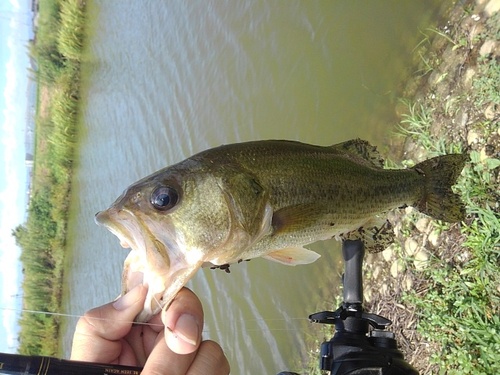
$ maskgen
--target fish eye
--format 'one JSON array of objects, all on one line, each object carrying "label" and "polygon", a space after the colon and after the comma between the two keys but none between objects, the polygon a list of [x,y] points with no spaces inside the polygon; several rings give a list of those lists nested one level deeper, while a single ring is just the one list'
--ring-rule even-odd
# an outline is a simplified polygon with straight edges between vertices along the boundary
[{"label": "fish eye", "polygon": [[154,208],[161,211],[166,211],[174,207],[178,201],[179,197],[177,191],[173,188],[169,186],[161,186],[156,188],[151,195],[150,201]]}]

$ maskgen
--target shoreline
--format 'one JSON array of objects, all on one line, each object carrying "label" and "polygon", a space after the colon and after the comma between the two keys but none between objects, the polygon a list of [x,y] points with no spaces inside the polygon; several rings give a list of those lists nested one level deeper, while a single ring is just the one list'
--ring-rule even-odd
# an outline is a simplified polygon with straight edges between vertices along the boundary
[{"label": "shoreline", "polygon": [[[420,68],[425,74],[417,75],[400,106],[400,144],[402,165],[411,166],[424,159],[445,153],[465,152],[470,154],[471,159],[454,189],[462,196],[467,208],[467,218],[464,223],[449,224],[430,219],[410,209],[395,213],[393,218],[397,239],[395,244],[381,254],[369,255],[366,260],[365,279],[368,286],[366,309],[394,320],[390,330],[395,332],[406,359],[423,374],[447,373],[451,374],[500,373],[500,355],[495,348],[498,343],[488,332],[499,332],[500,320],[493,317],[500,315],[500,300],[499,255],[496,249],[498,237],[494,232],[500,223],[499,191],[500,139],[500,95],[498,89],[500,78],[500,43],[496,37],[500,32],[500,2],[482,0],[459,5],[451,12],[447,23],[438,29],[427,31],[433,38],[424,42]],[[489,281],[475,277],[479,274]]]},{"label": "shoreline", "polygon": [[[487,374],[500,373],[500,356],[498,352],[500,325],[500,254],[498,250],[500,221],[500,95],[498,83],[500,79],[500,0],[469,0],[452,8],[443,26],[425,32],[423,40],[415,51],[420,60],[397,108],[400,117],[399,132],[389,139],[395,151],[392,156],[401,163],[388,162],[390,166],[409,167],[427,158],[448,153],[469,153],[471,157],[454,189],[461,195],[467,208],[466,222],[450,224],[431,219],[411,208],[394,212],[389,218],[395,228],[396,240],[389,248],[378,254],[366,254],[363,269],[365,310],[386,317],[394,323],[388,329],[394,333],[406,360],[422,374]],[[302,370],[319,375],[317,349],[321,343],[318,337],[310,349],[310,361]],[[325,328],[324,339],[329,340],[334,332]]]},{"label": "shoreline", "polygon": [[23,267],[23,309],[33,311],[45,311],[49,314],[38,314],[22,313],[19,322],[20,329],[18,350],[20,354],[55,356],[60,355],[59,341],[60,317],[50,313],[60,311],[62,295],[66,249],[69,202],[71,191],[71,180],[78,127],[78,113],[80,102],[80,67],[84,41],[85,13],[85,3],[79,0],[40,0],[38,11],[38,26],[34,42],[30,46],[30,54],[37,64],[36,77],[38,88],[37,105],[35,117],[35,138],[34,167],[32,177],[27,221],[15,229],[13,233],[21,250],[21,260]]}]

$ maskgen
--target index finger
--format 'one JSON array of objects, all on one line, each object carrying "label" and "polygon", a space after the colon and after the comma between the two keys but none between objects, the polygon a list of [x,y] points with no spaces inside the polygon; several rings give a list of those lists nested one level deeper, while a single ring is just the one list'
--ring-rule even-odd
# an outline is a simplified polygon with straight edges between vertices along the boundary
[{"label": "index finger", "polygon": [[131,353],[122,353],[126,344],[124,340],[120,340],[131,330],[134,318],[142,309],[147,292],[147,288],[142,285],[138,285],[125,295],[121,297],[116,301],[93,309],[89,311],[78,321],[73,339],[71,359],[76,360],[88,361],[105,363],[120,362],[120,358]]}]

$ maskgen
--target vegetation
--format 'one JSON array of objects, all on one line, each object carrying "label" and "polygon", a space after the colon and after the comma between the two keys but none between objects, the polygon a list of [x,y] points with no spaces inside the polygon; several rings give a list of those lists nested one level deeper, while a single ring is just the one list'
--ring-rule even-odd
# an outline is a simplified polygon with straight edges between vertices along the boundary
[{"label": "vegetation", "polygon": [[[38,84],[38,102],[36,118],[35,158],[30,201],[27,221],[12,232],[22,250],[21,257],[24,272],[23,289],[23,308],[27,310],[54,312],[60,311],[61,294],[66,237],[67,216],[71,183],[71,173],[77,129],[77,107],[79,96],[79,75],[82,49],[84,18],[84,2],[77,0],[39,0],[39,26],[30,52],[37,65],[35,73]],[[58,355],[59,325],[58,317],[50,314],[35,314],[28,312],[22,314],[20,321],[19,353],[27,354]]]},{"label": "vegetation", "polygon": [[[417,331],[433,350],[429,361],[437,366],[425,373],[454,374],[500,374],[500,191],[499,187],[500,153],[499,111],[500,99],[500,59],[485,48],[478,52],[479,46],[486,45],[487,39],[500,33],[500,17],[498,13],[486,23],[482,34],[465,36],[459,32],[447,34],[445,40],[451,44],[451,51],[462,55],[467,59],[476,59],[476,64],[471,70],[474,78],[469,83],[467,77],[442,78],[443,72],[436,66],[426,65],[445,89],[431,89],[427,94],[411,102],[406,102],[407,110],[402,119],[400,132],[415,150],[409,154],[419,159],[454,152],[468,152],[471,159],[455,187],[467,207],[467,219],[460,226],[450,225],[436,221],[430,225],[445,238],[422,267],[417,267],[415,256],[409,256],[404,249],[399,249],[399,256],[405,260],[405,267],[412,275],[415,286],[402,294],[402,301],[409,306],[414,306],[418,318]],[[403,219],[402,232],[407,236],[412,236],[415,229],[416,214]],[[405,160],[405,165],[413,165],[417,160]],[[461,121],[467,113],[467,126]]]},{"label": "vegetation", "polygon": [[[428,157],[446,153],[468,151],[471,158],[456,186],[467,208],[467,220],[456,228],[437,222],[431,224],[439,231],[448,230],[448,239],[438,251],[433,253],[424,268],[419,273],[420,287],[403,293],[403,302],[415,306],[419,319],[417,330],[436,350],[431,356],[430,361],[436,364],[440,374],[500,374],[500,190],[499,186],[500,154],[500,136],[498,119],[500,100],[500,61],[497,56],[486,48],[472,52],[474,47],[487,45],[489,38],[497,38],[500,31],[500,16],[497,12],[486,24],[482,33],[471,36],[458,32],[447,37],[453,51],[470,53],[467,57],[477,59],[470,90],[465,91],[449,89],[445,97],[436,97],[438,90],[409,105],[409,109],[402,122],[402,134],[410,137],[414,144]],[[435,125],[456,118],[463,118],[463,112],[468,114],[469,129],[463,129],[455,123],[448,129]],[[415,259],[406,256],[406,266],[411,272]],[[403,231],[411,231],[411,224],[407,221],[403,226]],[[467,78],[463,77],[463,85],[467,89]]]},{"label": "vegetation", "polygon": [[[456,190],[460,193],[467,208],[468,217],[454,237],[453,243],[448,242],[448,247],[433,254],[418,276],[426,281],[417,289],[409,290],[403,297],[403,301],[416,307],[419,318],[417,329],[425,339],[437,345],[440,350],[433,354],[429,360],[437,364],[442,374],[491,374],[500,372],[500,208],[500,191],[498,187],[498,170],[500,159],[493,157],[481,157],[480,151],[470,151],[471,162],[466,167],[456,186]],[[423,123],[421,119],[429,108],[420,107],[420,114],[406,117],[406,124],[414,135],[414,140],[425,149],[429,156],[460,150],[463,146],[459,144],[447,144],[427,130],[429,123]],[[404,258],[409,269],[414,268],[415,258],[406,256],[401,249],[400,255]],[[483,123],[486,140],[493,135],[491,123]],[[451,226],[437,222],[433,225],[440,230],[449,230]],[[409,231],[412,225],[409,217],[402,229]]]},{"label": "vegetation", "polygon": [[[471,156],[455,187],[466,205],[467,217],[463,223],[449,224],[427,218],[414,210],[406,210],[393,218],[398,238],[392,249],[366,259],[364,267],[365,292],[370,291],[370,299],[364,306],[369,311],[378,313],[394,321],[391,330],[395,332],[406,359],[422,374],[500,374],[500,99],[500,63],[499,52],[485,47],[491,41],[497,41],[500,34],[500,11],[487,19],[481,9],[456,9],[445,27],[426,31],[425,39],[414,52],[421,61],[405,95],[411,99],[401,101],[401,120],[397,134],[403,145],[405,159],[402,164],[410,167],[427,158],[448,153],[466,152]],[[313,351],[307,373],[320,374],[318,367],[319,353]],[[326,330],[324,338],[329,339],[333,333]],[[312,348],[317,349],[321,343],[317,341]]]}]

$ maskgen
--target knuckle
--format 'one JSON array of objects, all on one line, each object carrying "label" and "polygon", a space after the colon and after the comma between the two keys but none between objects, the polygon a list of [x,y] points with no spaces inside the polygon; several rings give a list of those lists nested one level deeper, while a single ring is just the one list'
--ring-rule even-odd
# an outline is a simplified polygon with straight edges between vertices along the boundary
[{"label": "knuckle", "polygon": [[100,310],[96,309],[93,309],[86,312],[78,321],[76,327],[76,331],[80,332],[84,332],[88,334],[95,332],[100,332],[101,330],[100,324],[102,320],[102,314],[100,314]]},{"label": "knuckle", "polygon": [[226,356],[225,355],[223,350],[219,344],[214,341],[210,340],[206,340],[201,343],[200,348],[200,353],[203,352],[207,362],[210,366],[217,369],[217,374],[229,374],[230,370],[230,366]]}]

